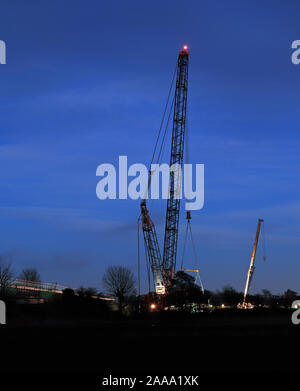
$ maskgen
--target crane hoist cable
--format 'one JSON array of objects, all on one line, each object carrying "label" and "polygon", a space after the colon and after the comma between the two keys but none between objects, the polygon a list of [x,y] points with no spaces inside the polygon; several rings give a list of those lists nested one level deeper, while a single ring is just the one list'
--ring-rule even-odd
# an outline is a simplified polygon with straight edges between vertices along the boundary
[{"label": "crane hoist cable", "polygon": [[263,261],[266,261],[267,260],[266,255],[266,249],[265,234],[265,225],[263,222],[262,229],[262,237],[263,245],[262,243],[263,251]]},{"label": "crane hoist cable", "polygon": [[[187,222],[184,242],[182,258],[181,263],[181,271],[191,271],[196,273],[195,283],[197,284],[198,283],[201,289],[202,293],[204,293],[204,289],[200,275],[200,268],[199,261],[197,256],[196,249],[193,237],[191,225],[190,221],[191,219],[191,212],[187,210]],[[196,268],[194,269],[188,269],[183,267],[185,252],[188,237],[188,233],[190,233],[193,251],[195,262]],[[187,113],[186,120],[186,131],[185,152],[185,163],[189,165],[189,148],[188,119],[188,115]],[[187,183],[187,187],[191,184]],[[189,178],[185,179],[189,181]]]},{"label": "crane hoist cable", "polygon": [[[169,104],[171,94],[174,84],[177,68],[177,63],[176,65],[173,74],[164,110],[157,137],[156,140],[152,156],[148,171],[149,175],[148,182],[147,192],[149,192],[151,186],[151,182],[153,173],[151,170],[151,167],[154,161],[155,157],[158,147],[159,147],[159,151],[156,160],[156,164],[159,164],[162,152],[165,144],[165,140],[170,121],[171,115],[173,111],[175,97],[173,97],[171,105],[168,112],[167,121],[165,125],[161,141],[159,146],[159,142],[164,124]],[[148,204],[149,213],[151,209],[151,199],[150,197]]]},{"label": "crane hoist cable", "polygon": [[[164,148],[165,143],[165,139],[169,125],[170,118],[173,110],[174,102],[174,97],[171,105],[168,116],[167,121],[164,132],[159,151],[158,156],[156,162],[156,164],[160,164],[160,160],[163,148]],[[151,163],[149,171],[149,178],[148,191],[149,191],[151,183],[151,179],[154,172],[151,171],[151,167],[152,163]],[[149,212],[151,209],[152,203],[150,202],[149,203]],[[150,200],[148,200],[151,201],[151,197]]]},{"label": "crane hoist cable", "polygon": [[140,299],[140,216],[137,221],[137,225],[138,245],[137,253],[138,259],[138,296]]},{"label": "crane hoist cable", "polygon": [[[204,288],[201,280],[200,273],[200,268],[199,261],[197,256],[196,249],[193,237],[191,225],[190,221],[191,219],[191,212],[187,210],[187,223],[185,236],[183,250],[181,265],[181,271],[189,271],[194,272],[196,273],[196,277],[195,282],[196,284],[198,282],[201,289],[202,293],[204,293]],[[184,268],[183,266],[184,264],[184,260],[186,245],[188,237],[188,233],[190,233],[194,257],[196,268],[192,269],[193,268]]]},{"label": "crane hoist cable", "polygon": [[[167,99],[163,114],[157,137],[154,148],[152,156],[150,166],[150,170],[151,168],[151,164],[153,163],[155,156],[156,151],[158,146],[158,144],[163,126],[168,107],[171,94],[174,83],[176,73],[177,69],[177,63],[176,65],[173,74],[171,84],[169,90]],[[174,103],[174,98],[173,101]],[[170,113],[169,116],[170,118]],[[165,131],[166,133],[166,128]]]}]

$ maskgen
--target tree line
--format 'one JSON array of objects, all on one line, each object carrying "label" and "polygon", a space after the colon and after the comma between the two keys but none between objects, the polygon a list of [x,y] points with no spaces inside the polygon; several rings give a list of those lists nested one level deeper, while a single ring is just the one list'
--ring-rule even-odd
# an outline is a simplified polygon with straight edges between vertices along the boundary
[{"label": "tree line", "polygon": [[[203,293],[200,288],[195,282],[195,278],[183,271],[178,271],[173,278],[171,287],[165,301],[165,305],[169,307],[174,307],[179,310],[186,308],[191,304],[212,306],[213,307],[235,307],[243,301],[243,293],[236,290],[231,286],[225,286],[222,290],[214,292],[207,290]],[[122,311],[126,305],[133,305],[141,302],[141,298],[137,297],[135,276],[131,270],[122,266],[109,266],[106,270],[102,278],[102,282],[106,293],[114,297],[118,305],[119,311]],[[269,290],[263,289],[261,293],[252,294],[248,296],[248,301],[257,307],[279,307],[289,307],[293,301],[298,297],[295,291],[288,289],[282,294],[278,295],[273,295]],[[0,298],[7,296],[7,291],[14,277],[14,275],[11,264],[4,262],[0,255]],[[77,289],[73,290],[69,288],[64,293],[66,297],[70,297],[75,294],[81,298],[100,298],[105,296],[103,292],[99,292],[95,287],[90,287],[86,288],[81,286]],[[18,277],[21,280],[37,282],[41,282],[41,277],[38,271],[34,268],[27,268],[22,270]]]}]

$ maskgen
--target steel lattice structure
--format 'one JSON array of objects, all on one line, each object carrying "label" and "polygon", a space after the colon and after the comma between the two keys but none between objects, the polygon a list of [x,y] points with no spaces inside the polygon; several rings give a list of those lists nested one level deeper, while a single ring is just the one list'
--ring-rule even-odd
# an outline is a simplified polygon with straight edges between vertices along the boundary
[{"label": "steel lattice structure", "polygon": [[171,152],[170,163],[170,172],[169,195],[167,203],[163,259],[163,274],[165,282],[168,286],[170,282],[176,267],[177,244],[178,238],[178,230],[180,206],[180,202],[182,183],[182,172],[184,145],[184,140],[186,128],[187,95],[188,85],[188,70],[189,54],[187,50],[181,50],[179,54],[178,61],[175,95],[173,123]]},{"label": "steel lattice structure", "polygon": [[142,229],[148,258],[151,268],[155,285],[156,293],[161,294],[165,294],[165,285],[163,279],[162,267],[161,260],[161,255],[157,238],[155,227],[149,215],[145,199],[141,203]]},{"label": "steel lattice structure", "polygon": [[184,146],[184,138],[186,130],[187,92],[188,86],[188,72],[189,54],[187,46],[184,46],[178,56],[173,118],[173,120],[170,166],[169,195],[167,205],[165,229],[163,258],[162,260],[156,233],[154,224],[151,219],[146,204],[146,200],[141,201],[141,213],[143,234],[148,258],[151,267],[156,293],[163,294],[170,285],[173,274],[175,270],[177,249],[178,233],[179,218],[182,177],[182,170]]}]

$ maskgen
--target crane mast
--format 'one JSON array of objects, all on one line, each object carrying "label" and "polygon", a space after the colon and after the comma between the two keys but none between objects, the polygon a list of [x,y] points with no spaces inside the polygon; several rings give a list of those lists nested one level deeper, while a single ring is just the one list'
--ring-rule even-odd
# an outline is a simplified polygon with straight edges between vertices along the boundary
[{"label": "crane mast", "polygon": [[186,46],[180,52],[178,58],[178,62],[175,94],[171,148],[170,167],[169,194],[167,205],[164,242],[163,263],[163,277],[166,285],[169,285],[176,267],[177,244],[178,238],[178,230],[180,206],[180,202],[182,183],[182,172],[184,145],[184,140],[186,129],[187,96],[188,82],[188,73],[189,53]]},{"label": "crane mast", "polygon": [[256,253],[259,237],[261,225],[264,221],[263,219],[258,219],[258,224],[253,249],[251,258],[250,263],[249,269],[247,274],[247,278],[244,292],[243,305],[246,306],[246,298],[249,290],[251,286],[251,283],[255,267],[254,266],[255,259]]},{"label": "crane mast", "polygon": [[[167,207],[165,229],[163,258],[162,260],[154,224],[150,217],[146,204],[146,199],[142,200],[140,205],[141,211],[142,227],[144,240],[148,259],[152,272],[156,294],[165,294],[166,290],[170,285],[172,277],[176,264],[179,216],[181,191],[183,155],[184,149],[184,139],[186,128],[187,91],[188,79],[188,64],[189,56],[188,47],[185,45],[178,55],[173,118],[172,138],[170,163],[169,196],[167,203]],[[148,186],[148,190],[151,185],[151,170],[150,172],[150,180]]]}]

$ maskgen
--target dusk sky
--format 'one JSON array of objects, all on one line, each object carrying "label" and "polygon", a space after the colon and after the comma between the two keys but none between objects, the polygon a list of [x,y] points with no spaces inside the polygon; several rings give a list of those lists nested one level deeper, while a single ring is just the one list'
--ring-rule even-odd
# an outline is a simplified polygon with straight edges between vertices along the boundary
[{"label": "dusk sky", "polygon": [[[300,292],[300,183],[299,179],[300,161],[299,103],[300,67],[291,63],[291,43],[300,37],[300,3],[296,1],[262,0],[245,3],[240,1],[91,1],[16,1],[2,0],[1,5],[0,39],[7,43],[7,64],[0,67],[0,254],[11,262],[16,276],[24,267],[38,268],[43,280],[76,288],[81,285],[104,289],[101,282],[103,272],[108,265],[125,265],[136,273],[137,257],[137,219],[139,215],[139,200],[99,200],[96,196],[96,167],[103,162],[117,165],[119,155],[128,155],[128,164],[139,163],[149,164],[179,50],[186,43],[190,48],[188,111],[189,158],[191,162],[205,164],[205,200],[203,210],[192,212],[192,225],[204,287],[213,290],[231,285],[240,291],[244,289],[258,218],[265,218],[266,262],[262,261],[262,245],[258,250],[253,285],[254,293],[266,288],[277,294],[289,288]],[[156,225],[162,249],[166,202],[153,202],[152,217]],[[178,255],[180,262],[185,226],[184,211],[182,207]],[[162,161],[169,163],[170,146],[168,141]],[[144,256],[143,259],[142,288],[147,289]],[[193,259],[186,259],[186,267],[193,267]]]}]

